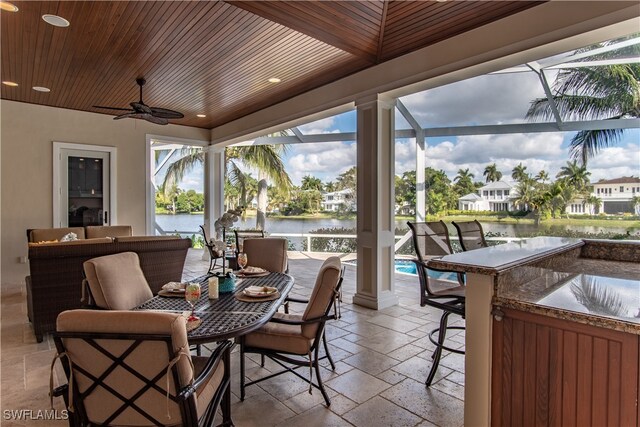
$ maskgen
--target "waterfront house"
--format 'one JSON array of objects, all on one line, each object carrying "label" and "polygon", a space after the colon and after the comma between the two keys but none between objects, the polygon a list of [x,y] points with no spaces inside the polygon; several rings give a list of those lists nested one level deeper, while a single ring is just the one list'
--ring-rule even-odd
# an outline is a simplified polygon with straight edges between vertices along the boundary
[{"label": "waterfront house", "polygon": [[351,189],[346,189],[333,192],[327,192],[322,194],[322,203],[321,201],[322,210],[327,211],[333,211],[333,212],[341,210],[346,211],[355,211],[355,202],[353,192]]}]

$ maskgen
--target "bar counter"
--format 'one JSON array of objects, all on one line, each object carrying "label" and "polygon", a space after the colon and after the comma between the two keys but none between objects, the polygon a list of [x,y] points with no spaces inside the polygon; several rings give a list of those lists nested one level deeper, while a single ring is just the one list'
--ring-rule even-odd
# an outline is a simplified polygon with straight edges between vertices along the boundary
[{"label": "bar counter", "polygon": [[[466,299],[465,418],[465,425],[503,425],[496,418],[498,414],[492,414],[492,394],[501,394],[492,382],[492,366],[502,366],[492,359],[492,351],[497,352],[496,342],[502,346],[502,336],[494,338],[494,329],[502,333],[503,323],[495,323],[501,321],[505,313],[541,318],[543,322],[571,322],[579,328],[590,327],[629,335],[635,343],[636,359],[638,351],[638,336],[640,332],[640,241],[587,240],[553,237],[537,237],[531,239],[449,255],[429,261],[428,266],[438,269],[466,273]],[[493,400],[502,401],[507,396],[493,396]],[[639,416],[636,408],[636,423]],[[523,356],[513,354],[514,358]]]}]

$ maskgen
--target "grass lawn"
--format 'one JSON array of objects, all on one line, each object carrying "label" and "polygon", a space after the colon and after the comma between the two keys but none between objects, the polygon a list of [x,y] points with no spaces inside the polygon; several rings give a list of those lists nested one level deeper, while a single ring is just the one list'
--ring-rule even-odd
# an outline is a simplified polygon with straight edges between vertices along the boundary
[{"label": "grass lawn", "polygon": [[[587,218],[583,219],[577,218],[557,218],[540,221],[542,226],[580,226],[603,227],[630,228],[640,228],[640,219],[636,217],[632,219],[624,219],[612,218],[610,219],[606,218],[596,219]],[[483,215],[479,216],[467,215],[451,215],[439,217],[429,217],[428,220],[442,220],[446,222],[457,221],[463,221],[473,219],[477,219],[481,222],[492,222],[508,224],[534,224],[534,220],[529,218],[518,218],[499,215]],[[404,216],[396,216],[396,220],[414,220],[414,217]]]}]

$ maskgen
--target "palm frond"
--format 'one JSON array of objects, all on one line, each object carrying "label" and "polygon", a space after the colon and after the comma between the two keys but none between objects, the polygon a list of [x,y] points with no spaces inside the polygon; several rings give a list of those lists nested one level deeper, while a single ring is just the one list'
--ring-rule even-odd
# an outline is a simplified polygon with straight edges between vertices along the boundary
[{"label": "palm frond", "polygon": [[275,185],[284,189],[288,190],[293,186],[290,178],[286,171],[281,157],[287,153],[287,147],[283,145],[259,145],[257,146],[251,146],[237,147],[237,154],[244,164],[262,171]]},{"label": "palm frond", "polygon": [[570,156],[574,159],[581,161],[583,165],[586,165],[589,158],[593,157],[600,150],[617,144],[622,138],[624,131],[623,129],[603,129],[601,130],[587,130],[578,132],[571,141],[570,146]]},{"label": "palm frond", "polygon": [[182,180],[185,174],[189,172],[194,167],[199,164],[204,164],[204,159],[205,153],[200,150],[191,150],[182,157],[168,167],[167,172],[163,181],[162,186],[165,190],[172,187]]},{"label": "palm frond", "polygon": [[627,308],[621,297],[618,294],[603,286],[599,286],[597,282],[591,277],[582,276],[579,285],[575,283],[571,284],[571,290],[577,301],[585,307],[589,312],[593,313],[602,314],[620,317],[624,316],[627,312]]}]

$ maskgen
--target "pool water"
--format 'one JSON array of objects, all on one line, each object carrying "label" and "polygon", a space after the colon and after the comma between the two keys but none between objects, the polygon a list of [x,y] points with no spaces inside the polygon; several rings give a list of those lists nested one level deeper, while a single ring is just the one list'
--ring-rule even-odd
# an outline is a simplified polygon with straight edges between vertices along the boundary
[{"label": "pool water", "polygon": [[[399,273],[408,274],[417,276],[416,264],[410,260],[402,259],[395,259],[395,271]],[[457,281],[457,274],[449,272],[442,272],[430,270],[429,273],[429,277],[433,277],[439,279]]]}]

